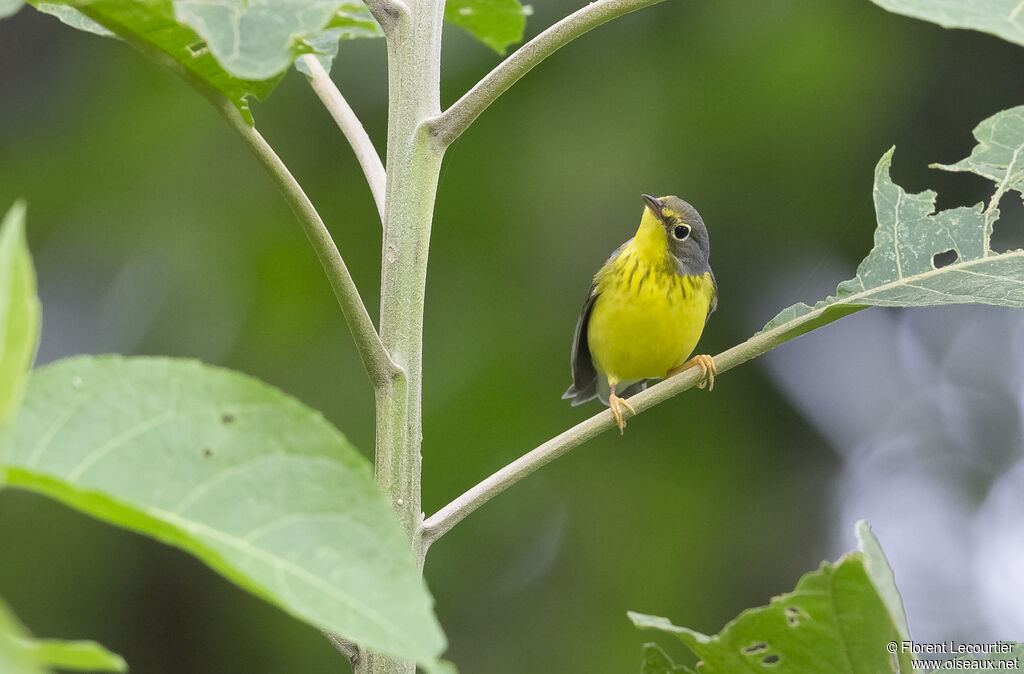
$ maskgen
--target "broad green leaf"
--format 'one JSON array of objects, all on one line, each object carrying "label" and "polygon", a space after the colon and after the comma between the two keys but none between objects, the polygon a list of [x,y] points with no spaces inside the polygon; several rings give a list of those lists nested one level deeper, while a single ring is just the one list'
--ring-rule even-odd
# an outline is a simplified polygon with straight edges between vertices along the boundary
[{"label": "broad green leaf", "polygon": [[[993,224],[998,218],[998,199],[1007,189],[1024,189],[1024,106],[1000,112],[980,124],[974,132],[980,143],[969,158],[944,169],[974,172],[997,183],[996,196],[985,209],[980,205],[935,212],[935,191],[910,194],[892,182],[889,173],[893,149],[883,155],[875,171],[874,198],[878,222],[872,250],[859,266],[856,277],[839,285],[836,294],[811,307],[800,302],[784,310],[765,326],[761,334],[781,342],[868,306],[911,307],[969,303],[1024,308],[1024,249],[998,253],[989,247]],[[955,254],[955,260],[945,265],[936,264],[936,255]]]},{"label": "broad green leaf", "polygon": [[0,0],[0,19],[11,16],[20,10],[21,6],[24,4],[23,0]]},{"label": "broad green leaf", "polygon": [[4,674],[41,674],[52,666],[67,671],[108,672],[127,672],[128,668],[124,660],[95,642],[89,641],[67,641],[50,639],[38,640],[31,637],[6,605],[0,599],[0,671]]},{"label": "broad green leaf", "polygon": [[447,0],[445,7],[444,17],[446,21],[463,29],[474,37],[500,54],[504,54],[508,46],[521,41],[525,29],[526,17],[532,14],[532,6],[521,6],[518,0]]},{"label": "broad green leaf", "polygon": [[[725,626],[719,634],[710,636],[672,624],[667,618],[633,613],[628,614],[637,627],[662,631],[676,636],[702,660],[697,670],[705,674],[729,674],[770,671],[780,674],[835,671],[853,674],[910,671],[911,654],[907,653],[890,654],[886,645],[906,639],[904,629],[892,615],[883,594],[895,591],[895,587],[876,588],[874,576],[885,577],[878,568],[869,573],[868,566],[886,563],[879,550],[869,549],[848,554],[835,563],[823,563],[820,569],[802,576],[793,592],[773,598],[768,606],[747,610]],[[869,546],[878,546],[867,529],[858,525],[858,532]]]},{"label": "broad green leaf", "polygon": [[947,28],[967,28],[990,33],[1024,46],[1024,5],[1018,0],[871,0],[877,5],[892,12],[905,15],[935,23]]},{"label": "broad green leaf", "polygon": [[[207,46],[195,30],[177,21],[171,0],[66,0],[62,2],[34,3],[38,10],[55,15],[67,24],[80,29],[96,33],[96,25],[137,46],[180,74],[188,81],[202,90],[212,90],[227,97],[239,110],[248,123],[253,124],[248,97],[265,98],[279,82],[283,73],[279,70],[264,76],[247,78],[236,73],[231,73],[216,60]],[[78,11],[59,10],[62,5]],[[82,15],[90,21],[82,21],[76,14]]]},{"label": "broad green leaf", "polygon": [[643,645],[641,668],[641,674],[692,674],[692,670],[680,665],[674,664],[671,659],[659,645],[652,643],[647,643]]},{"label": "broad green leaf", "polygon": [[432,600],[417,569],[409,545],[387,501],[375,485],[368,462],[321,415],[274,388],[237,373],[184,360],[106,356],[69,359],[34,371],[17,421],[8,472],[10,484],[44,493],[98,518],[151,536],[190,552],[234,582],[301,619],[374,650],[431,664],[444,647],[444,638],[432,612]]},{"label": "broad green leaf", "polygon": [[[310,37],[305,41],[326,71],[330,71],[333,60],[337,54],[339,41],[347,39],[383,37],[383,32],[364,4],[358,2],[350,3],[346,2],[341,5],[330,22],[327,29]],[[296,68],[307,76],[311,74],[301,60],[296,60]]]},{"label": "broad green leaf", "polygon": [[980,656],[966,656],[950,661],[957,664],[948,664],[932,670],[932,674],[951,671],[1019,671],[1024,661],[1024,643],[1004,642],[997,642],[999,652],[991,653]]}]

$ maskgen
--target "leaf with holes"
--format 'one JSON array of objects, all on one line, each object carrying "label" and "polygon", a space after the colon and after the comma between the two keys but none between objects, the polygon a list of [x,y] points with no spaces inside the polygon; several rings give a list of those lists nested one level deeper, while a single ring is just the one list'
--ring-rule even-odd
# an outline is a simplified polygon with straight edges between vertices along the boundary
[{"label": "leaf with holes", "polygon": [[445,5],[444,17],[446,21],[461,28],[499,54],[504,54],[508,46],[521,41],[525,29],[526,17],[532,14],[532,6],[522,6],[518,0],[448,0]]},{"label": "leaf with holes", "polygon": [[889,11],[935,23],[947,28],[959,28],[972,29],[993,34],[1011,42],[1024,45],[1024,0],[871,0],[877,5]]},{"label": "leaf with holes", "polygon": [[974,172],[995,182],[997,187],[987,207],[979,205],[935,212],[935,192],[909,194],[892,182],[889,173],[893,149],[883,155],[875,171],[874,199],[878,222],[872,252],[860,263],[855,278],[840,284],[835,295],[811,307],[800,302],[784,310],[765,326],[761,334],[782,342],[868,306],[913,307],[969,303],[1024,308],[1024,249],[997,253],[989,245],[994,222],[999,219],[998,202],[1007,191],[1024,189],[1024,106],[1000,112],[980,124],[974,131],[979,144],[967,159],[943,169]]},{"label": "leaf with holes", "polygon": [[802,576],[793,592],[773,598],[768,606],[747,610],[725,626],[719,634],[712,636],[674,625],[666,618],[635,613],[628,614],[636,626],[642,629],[653,629],[675,635],[702,660],[697,670],[705,674],[734,674],[738,672],[773,672],[777,674],[799,674],[824,671],[857,674],[910,671],[910,653],[889,653],[887,644],[909,639],[900,603],[898,617],[890,597],[899,593],[891,582],[891,571],[866,523],[859,523],[858,528],[861,550],[844,556],[835,563],[823,563],[820,569]]},{"label": "leaf with holes", "polygon": [[432,600],[420,576],[409,545],[387,501],[375,485],[368,462],[321,415],[275,389],[244,375],[182,359],[104,357],[77,357],[39,369],[32,376],[17,423],[8,467],[9,485],[38,491],[94,516],[185,549],[234,582],[301,619],[377,651],[428,664],[444,649],[444,638],[432,611]]},{"label": "leaf with holes", "polygon": [[204,93],[216,93],[224,96],[235,105],[249,124],[253,123],[248,98],[264,99],[276,86],[284,73],[280,70],[257,76],[246,76],[230,71],[219,63],[203,39],[193,28],[178,22],[172,0],[134,0],[130,3],[119,0],[66,0],[62,2],[33,3],[38,10],[54,15],[68,25],[85,31],[119,37],[136,46],[162,64],[167,66]]},{"label": "leaf with holes", "polygon": [[40,674],[52,667],[67,671],[104,672],[127,672],[128,668],[124,660],[95,642],[89,641],[38,640],[30,637],[27,632],[7,606],[0,599],[0,672],[7,674]]}]

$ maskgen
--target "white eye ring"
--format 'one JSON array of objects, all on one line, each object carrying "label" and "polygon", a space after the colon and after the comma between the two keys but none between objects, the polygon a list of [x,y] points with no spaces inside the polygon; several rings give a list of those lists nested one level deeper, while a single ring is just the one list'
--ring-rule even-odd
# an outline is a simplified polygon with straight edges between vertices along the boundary
[{"label": "white eye ring", "polygon": [[673,230],[673,236],[678,240],[684,240],[690,236],[691,230],[690,226],[684,225],[677,225]]}]

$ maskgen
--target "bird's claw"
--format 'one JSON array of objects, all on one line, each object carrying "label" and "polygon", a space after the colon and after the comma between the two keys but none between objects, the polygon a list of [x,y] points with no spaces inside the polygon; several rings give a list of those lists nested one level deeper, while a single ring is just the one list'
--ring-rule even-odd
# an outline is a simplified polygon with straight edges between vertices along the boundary
[{"label": "bird's claw", "polygon": [[702,371],[701,379],[698,381],[697,386],[702,389],[707,387],[708,391],[712,391],[717,370],[714,360],[710,355],[703,354],[692,357],[681,365],[669,371],[668,376],[670,377],[693,367],[700,367]]},{"label": "bird's claw", "polygon": [[623,408],[627,409],[631,414],[635,416],[636,412],[629,402],[625,399],[618,396],[613,393],[609,395],[609,405],[620,431],[620,435],[624,434],[624,429],[626,425],[623,412]]}]

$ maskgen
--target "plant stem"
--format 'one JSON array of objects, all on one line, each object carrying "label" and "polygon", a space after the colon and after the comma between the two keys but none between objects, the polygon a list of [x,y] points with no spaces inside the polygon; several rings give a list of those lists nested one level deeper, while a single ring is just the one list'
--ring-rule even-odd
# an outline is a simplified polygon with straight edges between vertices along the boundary
[{"label": "plant stem", "polygon": [[[542,444],[494,473],[456,498],[426,520],[422,526],[423,544],[426,549],[471,513],[488,501],[538,469],[599,434],[615,427],[614,417],[609,409],[600,412]],[[826,307],[769,330],[755,335],[746,341],[721,353],[714,358],[718,373],[723,373],[805,332],[799,326],[811,324],[810,330],[858,310],[864,306],[849,306],[825,316]],[[692,368],[654,385],[630,398],[629,401],[638,414],[696,385],[700,378],[700,370]]]},{"label": "plant stem", "polygon": [[[387,156],[387,185],[382,257],[380,329],[384,345],[404,373],[376,392],[377,427],[375,473],[379,486],[388,495],[419,562],[423,562],[421,491],[421,444],[422,336],[427,260],[434,205],[443,150],[434,142],[422,123],[440,111],[440,56],[444,0],[408,0],[407,10],[395,14],[387,32],[389,83],[389,106]],[[371,652],[362,652],[357,671],[361,674],[415,674],[415,664],[402,662]]]},{"label": "plant stem", "polygon": [[350,144],[363,171],[377,207],[382,224],[385,218],[385,197],[386,175],[382,162],[362,124],[326,71],[314,55],[307,54],[300,57],[311,74],[308,78],[310,84]]},{"label": "plant stem", "polygon": [[620,16],[657,3],[664,0],[597,0],[575,12],[547,29],[525,44],[496,67],[469,91],[440,115],[429,121],[431,131],[444,147],[455,141],[484,110],[526,73],[564,45],[596,27]]},{"label": "plant stem", "polygon": [[247,124],[238,111],[228,100],[222,99],[217,107],[240,135],[277,184],[302,226],[328,278],[357,347],[364,366],[376,389],[387,387],[400,370],[390,356],[375,328],[343,259],[330,234],[315,208],[299,184],[269,144],[255,128]]}]

